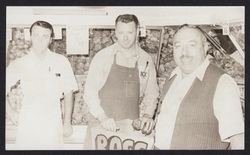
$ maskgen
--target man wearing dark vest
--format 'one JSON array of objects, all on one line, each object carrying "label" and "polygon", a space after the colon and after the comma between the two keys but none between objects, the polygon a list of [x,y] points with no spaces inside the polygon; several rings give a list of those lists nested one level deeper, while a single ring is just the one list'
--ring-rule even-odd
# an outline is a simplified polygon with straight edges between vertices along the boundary
[{"label": "man wearing dark vest", "polygon": [[[156,78],[156,71],[151,56],[139,47],[136,41],[139,33],[139,22],[136,16],[131,14],[125,14],[117,16],[115,23],[115,34],[117,38],[117,42],[109,47],[103,49],[96,54],[91,63],[86,81],[84,99],[88,106],[90,111],[97,119],[97,124],[101,124],[102,127],[110,131],[116,131],[117,128],[116,121],[127,119],[133,120],[142,116],[142,122],[146,124],[149,130],[151,130],[153,122],[152,118],[156,107],[157,98],[159,94],[159,91]],[[90,127],[95,126],[93,122],[88,122],[89,127],[87,133],[85,144],[85,149],[91,149],[90,142]],[[141,106],[144,105],[143,111],[140,111],[140,98],[142,98]]]},{"label": "man wearing dark vest", "polygon": [[171,76],[167,79],[161,95],[162,104],[155,128],[155,148],[162,149],[196,150],[199,149],[205,150],[206,149],[244,149],[244,127],[243,114],[240,101],[239,92],[237,85],[233,79],[223,71],[210,63],[207,55],[206,54],[208,47],[206,40],[206,38],[199,28],[194,26],[185,24],[178,29],[174,36],[173,42],[174,58],[177,65],[176,69],[172,72]]}]

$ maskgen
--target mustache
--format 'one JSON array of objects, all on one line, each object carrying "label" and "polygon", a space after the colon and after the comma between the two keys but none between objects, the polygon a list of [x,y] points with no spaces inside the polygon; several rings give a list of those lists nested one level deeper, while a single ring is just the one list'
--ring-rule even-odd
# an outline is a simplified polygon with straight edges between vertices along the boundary
[{"label": "mustache", "polygon": [[192,58],[192,56],[186,55],[181,55],[180,59],[181,57],[181,59],[188,58],[186,59],[191,58]]}]

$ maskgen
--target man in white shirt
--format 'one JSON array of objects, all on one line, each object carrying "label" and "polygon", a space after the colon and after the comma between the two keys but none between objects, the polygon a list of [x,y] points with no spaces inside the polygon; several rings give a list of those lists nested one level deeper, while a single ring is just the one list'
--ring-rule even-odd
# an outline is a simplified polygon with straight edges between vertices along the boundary
[{"label": "man in white shirt", "polygon": [[[159,94],[159,91],[156,78],[156,71],[151,56],[139,47],[136,43],[139,31],[139,23],[136,15],[126,14],[124,15],[119,15],[116,20],[115,25],[115,32],[117,39],[116,43],[98,52],[93,59],[90,66],[85,86],[84,100],[85,100],[89,107],[90,112],[96,117],[98,122],[106,129],[114,132],[117,128],[115,121],[126,119],[130,119],[133,120],[139,118],[140,114],[142,117],[142,124],[146,123],[147,128],[151,131],[153,122],[152,118],[156,107],[157,98]],[[142,99],[141,103],[143,111],[140,112],[139,103],[140,98]],[[87,136],[85,144],[90,143]],[[90,146],[85,145],[85,149],[91,149]],[[89,122],[89,126],[91,126],[92,122]]]},{"label": "man in white shirt", "polygon": [[[54,33],[52,25],[44,21],[38,21],[33,23],[30,29],[32,45],[28,54],[21,58],[15,60],[6,68],[6,95],[13,85],[15,85],[19,79],[24,96],[21,109],[20,108],[16,140],[16,149],[61,149],[63,144],[63,136],[70,136],[73,132],[71,124],[71,119],[73,103],[73,91],[79,90],[70,64],[67,58],[62,55],[51,52],[48,47],[52,40]],[[7,114],[11,118],[15,118],[16,112],[11,109],[10,105],[6,103]],[[60,100],[64,97],[65,102],[64,105],[64,116],[62,121],[62,113],[60,105]]]},{"label": "man in white shirt", "polygon": [[178,67],[173,71],[169,79],[167,79],[161,96],[162,105],[158,117],[155,129],[155,148],[158,149],[220,149],[244,149],[244,125],[243,114],[240,101],[239,92],[237,85],[233,79],[223,71],[210,63],[206,54],[208,47],[206,40],[206,38],[198,27],[185,24],[178,29],[173,40],[174,59]]}]

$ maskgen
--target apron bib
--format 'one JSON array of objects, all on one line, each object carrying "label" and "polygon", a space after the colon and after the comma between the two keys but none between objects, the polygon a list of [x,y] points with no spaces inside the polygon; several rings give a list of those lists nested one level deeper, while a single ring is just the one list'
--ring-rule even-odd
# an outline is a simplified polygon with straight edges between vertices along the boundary
[{"label": "apron bib", "polygon": [[[139,90],[140,92],[139,75],[138,67],[137,61],[134,68],[132,68],[121,66],[116,63],[116,54],[114,60],[109,73],[107,80],[102,88],[99,92],[100,104],[108,118],[109,117],[112,118],[116,121],[127,119],[131,119],[131,120],[139,118]],[[91,149],[91,128],[99,125],[101,123],[97,120],[88,123],[87,133],[86,135],[84,147],[86,149]]]}]

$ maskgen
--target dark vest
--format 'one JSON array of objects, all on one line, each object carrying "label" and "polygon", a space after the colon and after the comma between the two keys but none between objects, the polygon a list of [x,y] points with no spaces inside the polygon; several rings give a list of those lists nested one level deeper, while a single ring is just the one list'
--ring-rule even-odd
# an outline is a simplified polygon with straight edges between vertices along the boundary
[{"label": "dark vest", "polygon": [[[222,74],[226,73],[214,65],[210,64],[206,70],[204,77],[202,81],[196,78],[181,103],[177,115],[173,134],[170,149],[182,149],[184,150],[191,149],[195,150],[200,149],[226,149],[229,147],[229,143],[221,142],[219,133],[218,122],[214,114],[213,107],[213,101],[214,95],[218,81]],[[170,79],[166,81],[165,85],[162,92],[163,98],[174,80],[176,76],[175,76]]]}]

